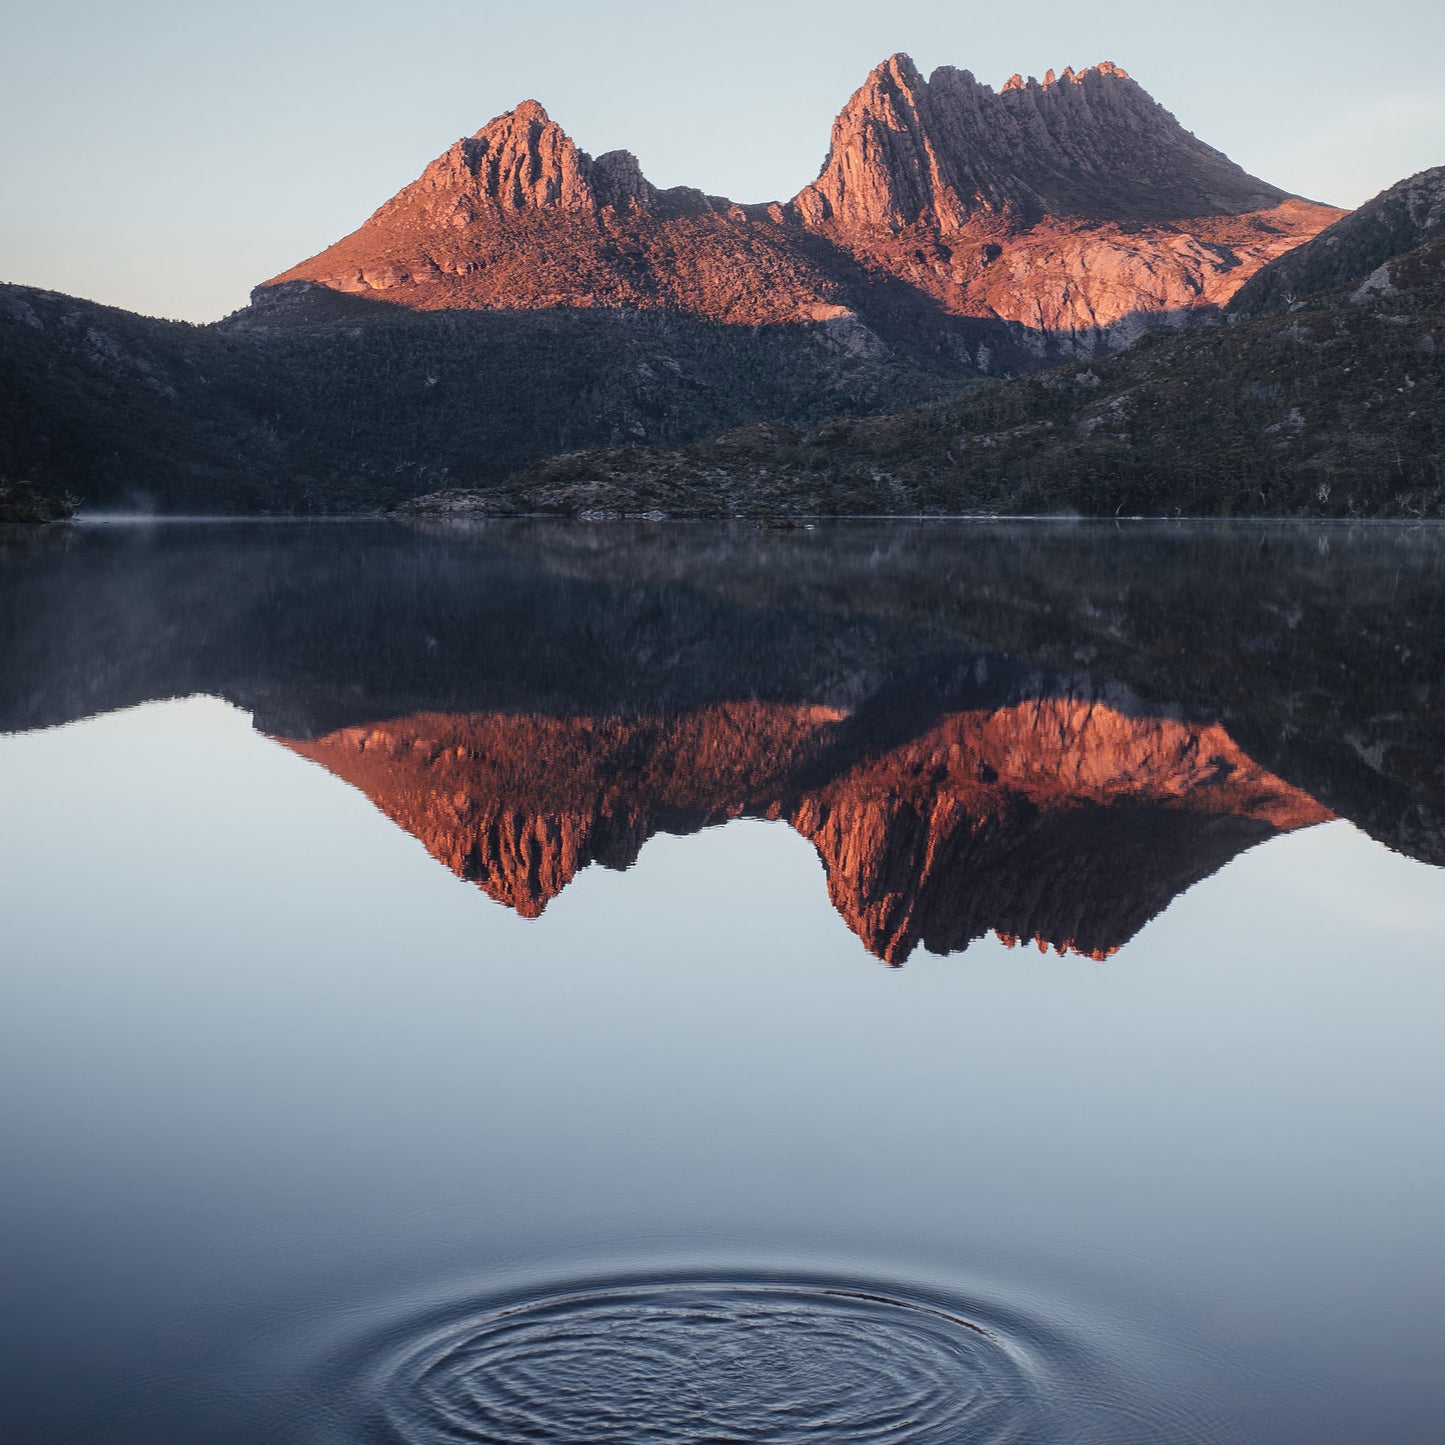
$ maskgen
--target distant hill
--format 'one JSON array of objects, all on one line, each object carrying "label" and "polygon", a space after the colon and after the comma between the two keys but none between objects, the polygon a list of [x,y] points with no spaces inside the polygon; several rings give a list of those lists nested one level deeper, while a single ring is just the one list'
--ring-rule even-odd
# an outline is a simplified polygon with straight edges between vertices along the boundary
[{"label": "distant hill", "polygon": [[520,466],[552,451],[632,440],[676,442],[781,411],[799,419],[895,408],[954,389],[907,359],[875,355],[834,324],[746,329],[661,313],[594,311],[411,313],[339,294],[299,315],[249,314],[244,324],[201,326],[156,320],[33,288],[0,285],[0,478],[27,479],[78,496],[89,509],[176,512],[328,512],[369,509],[443,486],[492,487]]}]

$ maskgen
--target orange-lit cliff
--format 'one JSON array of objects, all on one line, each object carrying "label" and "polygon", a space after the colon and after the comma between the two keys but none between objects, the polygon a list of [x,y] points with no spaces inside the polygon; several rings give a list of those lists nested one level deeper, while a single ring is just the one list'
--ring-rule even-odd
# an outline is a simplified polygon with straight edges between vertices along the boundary
[{"label": "orange-lit cliff", "polygon": [[670,310],[723,323],[863,323],[848,344],[866,349],[881,334],[918,343],[941,316],[1013,323],[1026,335],[1096,341],[1225,302],[1260,266],[1319,232],[1343,213],[1258,180],[1189,133],[1127,74],[1111,63],[993,88],[950,66],[925,79],[905,54],[879,64],[838,115],[820,175],[789,202],[745,206],[686,187],[658,190],[629,151],[585,154],[536,101],[526,101],[455,144],[356,231],[257,289],[263,303],[280,283],[301,282],[419,309],[633,308]]}]

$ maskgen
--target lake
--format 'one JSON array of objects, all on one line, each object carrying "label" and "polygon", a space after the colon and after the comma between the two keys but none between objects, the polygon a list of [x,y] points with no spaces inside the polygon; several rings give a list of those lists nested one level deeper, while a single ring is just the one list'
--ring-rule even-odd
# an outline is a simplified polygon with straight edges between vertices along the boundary
[{"label": "lake", "polygon": [[6,1006],[0,1024],[3,1440],[94,1445],[796,1442],[1349,1442],[1438,1442],[1445,1413],[1445,1157],[1445,527],[829,523],[812,526],[353,522],[87,524],[0,537],[0,890]]}]

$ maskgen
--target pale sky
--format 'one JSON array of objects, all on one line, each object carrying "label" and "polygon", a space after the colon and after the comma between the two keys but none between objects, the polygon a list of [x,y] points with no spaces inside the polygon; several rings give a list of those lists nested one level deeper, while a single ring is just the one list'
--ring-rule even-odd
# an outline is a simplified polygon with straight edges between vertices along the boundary
[{"label": "pale sky", "polygon": [[1351,207],[1409,173],[1445,162],[1445,7],[1432,0],[1360,5],[1222,0],[1204,10],[1150,2],[1087,6],[1042,0],[1026,5],[749,0],[708,7],[644,0],[536,5],[438,0],[412,8],[366,0],[219,0],[50,0],[43,5],[0,0],[4,85],[0,89],[0,280],[39,285],[152,314],[208,321],[244,304],[250,287],[342,237],[458,138],[525,98],[538,98],[584,150],[632,149],[656,185],[688,184],[744,201],[788,198],[817,174],[833,117],[875,63],[899,49],[926,71],[953,63],[997,87],[1009,76],[1112,60],[1125,67],[1188,128],[1273,184]]}]

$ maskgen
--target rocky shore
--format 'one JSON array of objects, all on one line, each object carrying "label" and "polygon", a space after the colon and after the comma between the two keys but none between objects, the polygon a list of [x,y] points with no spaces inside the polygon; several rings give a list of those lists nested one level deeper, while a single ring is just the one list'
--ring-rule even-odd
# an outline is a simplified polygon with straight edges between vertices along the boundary
[{"label": "rocky shore", "polygon": [[70,519],[74,516],[78,505],[74,498],[46,493],[27,481],[0,481],[0,523],[13,524],[41,524]]}]

